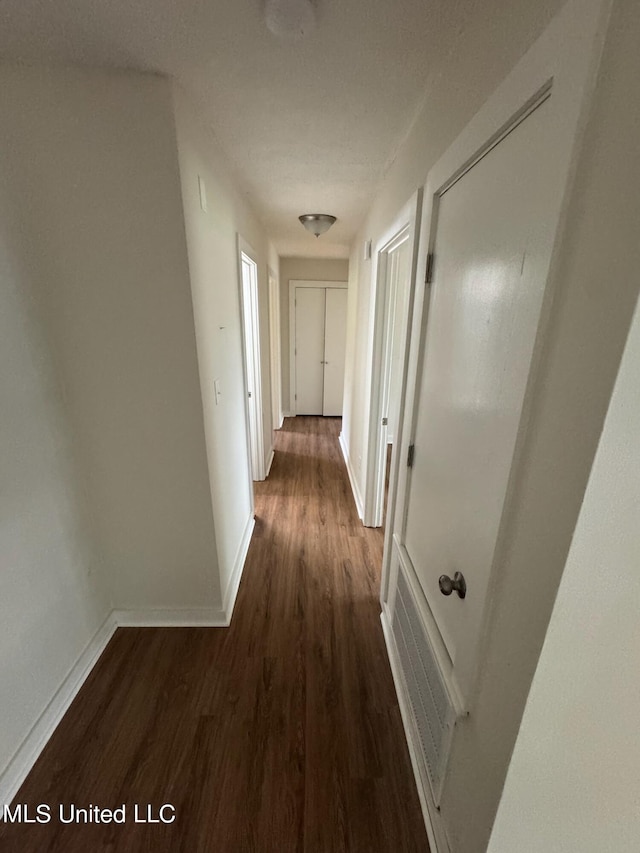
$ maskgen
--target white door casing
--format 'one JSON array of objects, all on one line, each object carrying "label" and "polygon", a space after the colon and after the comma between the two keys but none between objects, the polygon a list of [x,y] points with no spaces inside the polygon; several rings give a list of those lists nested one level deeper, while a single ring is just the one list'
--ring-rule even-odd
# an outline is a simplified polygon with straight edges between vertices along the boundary
[{"label": "white door casing", "polygon": [[290,359],[290,409],[293,415],[341,415],[344,380],[344,368],[346,341],[346,306],[347,282],[324,281],[289,280]]}]

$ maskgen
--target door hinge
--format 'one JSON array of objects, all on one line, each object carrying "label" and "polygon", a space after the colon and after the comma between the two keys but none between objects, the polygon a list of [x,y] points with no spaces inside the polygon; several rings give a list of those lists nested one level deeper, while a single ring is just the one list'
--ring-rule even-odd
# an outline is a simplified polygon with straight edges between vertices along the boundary
[{"label": "door hinge", "polygon": [[414,460],[415,452],[415,445],[411,444],[408,449],[407,460],[407,467],[412,468]]},{"label": "door hinge", "polygon": [[382,420],[382,426],[387,426],[388,424],[388,419],[387,417],[383,417]]},{"label": "door hinge", "polygon": [[434,253],[430,252],[427,257],[427,264],[425,282],[426,284],[430,284],[433,280],[434,264]]}]

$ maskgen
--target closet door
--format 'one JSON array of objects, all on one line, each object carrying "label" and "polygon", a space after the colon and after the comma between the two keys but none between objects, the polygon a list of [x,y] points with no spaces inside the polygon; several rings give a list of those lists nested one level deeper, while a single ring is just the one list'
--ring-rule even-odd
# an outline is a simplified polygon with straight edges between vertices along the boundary
[{"label": "closet door", "polygon": [[344,376],[346,337],[347,289],[327,287],[325,305],[324,373],[324,386],[322,414],[326,416],[341,416],[343,404]]},{"label": "closet door", "polygon": [[303,415],[323,415],[323,407],[325,334],[325,287],[298,287],[295,296],[295,413]]}]

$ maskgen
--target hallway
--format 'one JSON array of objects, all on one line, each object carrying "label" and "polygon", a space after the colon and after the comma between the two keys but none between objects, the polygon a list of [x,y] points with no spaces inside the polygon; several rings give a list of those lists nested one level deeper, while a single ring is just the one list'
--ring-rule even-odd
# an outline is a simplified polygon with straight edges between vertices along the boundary
[{"label": "hallway", "polygon": [[[364,528],[357,517],[338,441],[340,419],[301,417],[287,420],[276,436],[276,453],[269,480],[256,485],[256,525],[231,628],[119,629],[14,801],[52,806],[52,821],[46,825],[0,825],[0,849],[5,853],[112,851],[119,853],[201,851],[279,853],[302,850],[306,853],[429,851],[380,625],[378,598],[382,532]],[[126,825],[60,825],[57,804],[111,808],[127,803]],[[169,825],[134,824],[133,804],[175,805],[176,821]]]}]

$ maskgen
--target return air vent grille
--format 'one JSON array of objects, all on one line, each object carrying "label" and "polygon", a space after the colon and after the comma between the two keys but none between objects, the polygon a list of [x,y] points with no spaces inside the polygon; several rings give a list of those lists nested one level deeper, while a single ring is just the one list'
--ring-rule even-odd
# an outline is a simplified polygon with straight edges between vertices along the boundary
[{"label": "return air vent grille", "polygon": [[419,737],[422,756],[436,805],[439,799],[455,715],[437,663],[421,622],[414,598],[402,569],[399,573],[393,621],[393,632],[403,672],[416,731]]}]

